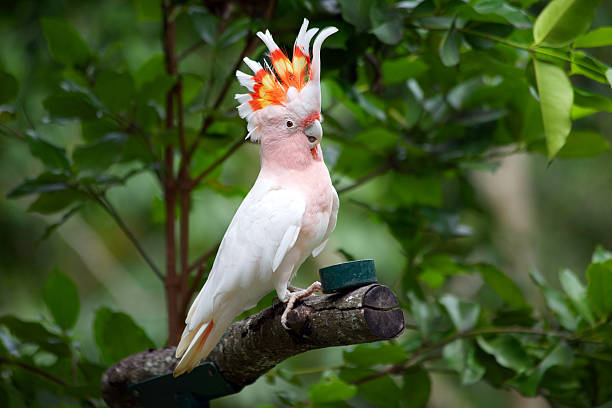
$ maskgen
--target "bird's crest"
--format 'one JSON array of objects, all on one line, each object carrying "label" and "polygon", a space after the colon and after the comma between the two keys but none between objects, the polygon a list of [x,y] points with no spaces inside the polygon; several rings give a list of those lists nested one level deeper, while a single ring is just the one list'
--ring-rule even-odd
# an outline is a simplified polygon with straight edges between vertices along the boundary
[{"label": "bird's crest", "polygon": [[247,137],[257,141],[255,118],[257,112],[271,105],[287,105],[294,101],[299,99],[307,103],[311,103],[320,110],[320,51],[323,40],[338,30],[334,27],[327,27],[319,33],[313,45],[313,59],[311,63],[309,49],[310,43],[319,28],[308,29],[308,20],[305,18],[294,44],[291,61],[274,41],[272,36],[268,30],[264,33],[258,31],[257,35],[267,46],[272,67],[267,64],[264,68],[260,63],[245,57],[244,61],[252,71],[254,75],[250,75],[238,70],[236,75],[241,85],[248,89],[250,93],[242,94],[236,94],[235,97],[240,103],[238,110],[240,117],[247,119],[249,133]]}]

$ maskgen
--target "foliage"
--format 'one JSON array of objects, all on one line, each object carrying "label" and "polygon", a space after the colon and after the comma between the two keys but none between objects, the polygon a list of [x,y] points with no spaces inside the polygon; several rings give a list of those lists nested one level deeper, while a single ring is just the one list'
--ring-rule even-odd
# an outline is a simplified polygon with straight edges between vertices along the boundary
[{"label": "foliage", "polygon": [[[558,406],[592,407],[611,401],[612,355],[612,254],[599,247],[586,273],[587,285],[568,268],[559,272],[560,290],[535,270],[530,274],[546,305],[537,310],[511,278],[492,264],[467,262],[463,240],[471,231],[458,220],[464,208],[479,211],[468,176],[471,172],[493,169],[493,159],[518,152],[545,154],[549,161],[597,155],[611,150],[605,137],[579,120],[600,112],[612,112],[612,100],[597,90],[612,85],[612,69],[588,53],[591,47],[611,46],[612,26],[589,30],[599,0],[510,1],[500,0],[425,0],[394,3],[381,0],[339,1],[335,2],[281,1],[255,7],[245,2],[220,6],[218,2],[181,2],[136,1],[140,20],[158,26],[164,53],[142,56],[135,68],[105,47],[95,48],[65,19],[44,16],[39,24],[55,66],[53,86],[43,102],[50,124],[78,123],[81,137],[76,146],[67,146],[21,121],[15,100],[22,91],[14,74],[0,70],[0,133],[24,143],[41,165],[41,173],[16,185],[8,197],[34,196],[28,211],[58,216],[43,238],[87,206],[99,206],[116,222],[154,273],[166,282],[169,343],[175,343],[187,305],[201,284],[216,246],[197,257],[189,257],[189,217],[193,190],[203,188],[224,196],[244,196],[243,188],[223,184],[219,169],[241,146],[245,128],[234,110],[234,72],[244,55],[263,58],[253,33],[268,27],[279,44],[291,44],[304,15],[316,26],[336,25],[340,30],[323,49],[323,100],[326,160],[343,201],[362,206],[374,220],[387,225],[407,259],[400,286],[394,287],[411,322],[400,340],[346,348],[342,366],[326,372],[307,390],[308,400],[286,394],[278,397],[281,403],[296,406],[339,406],[423,407],[430,397],[430,373],[443,370],[455,373],[462,384],[485,382],[529,396],[542,395]],[[99,404],[99,380],[104,368],[121,358],[155,345],[129,315],[101,307],[91,321],[101,360],[93,361],[79,351],[79,340],[70,332],[79,317],[80,300],[74,283],[58,269],[49,275],[41,296],[52,320],[24,321],[15,316],[0,316],[0,406],[37,406],[41,389],[66,403]],[[166,267],[160,269],[110,200],[108,193],[142,172],[153,174],[165,195],[157,218],[165,223]],[[446,283],[458,275],[475,276],[483,283],[478,296],[463,299],[450,291]],[[385,190],[366,199],[351,191],[377,177]],[[302,385],[299,374],[273,370],[268,379]],[[198,71],[188,61],[197,54],[219,58]],[[447,190],[460,191],[449,201]]]}]

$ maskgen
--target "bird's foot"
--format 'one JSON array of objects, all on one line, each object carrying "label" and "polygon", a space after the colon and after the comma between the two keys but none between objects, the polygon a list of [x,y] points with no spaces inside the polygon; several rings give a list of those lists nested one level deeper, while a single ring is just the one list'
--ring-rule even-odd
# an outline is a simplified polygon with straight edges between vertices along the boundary
[{"label": "bird's foot", "polygon": [[[307,288],[300,290],[293,291],[289,296],[285,310],[281,317],[281,324],[285,329],[289,330],[289,327],[287,325],[287,317],[288,313],[292,310],[296,301],[311,295],[316,291],[322,291],[322,287],[320,282],[316,281]],[[297,289],[295,288],[289,288],[292,289]]]}]

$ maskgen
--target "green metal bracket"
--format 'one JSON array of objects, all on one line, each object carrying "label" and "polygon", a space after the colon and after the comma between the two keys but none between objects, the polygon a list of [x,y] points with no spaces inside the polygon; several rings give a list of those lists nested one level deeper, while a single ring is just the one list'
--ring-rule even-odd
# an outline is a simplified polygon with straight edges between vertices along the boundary
[{"label": "green metal bracket", "polygon": [[215,364],[211,362],[204,362],[194,369],[191,373],[182,375],[176,378],[170,373],[163,375],[149,378],[129,386],[130,392],[139,400],[143,407],[148,408],[164,407],[171,408],[208,408],[210,400],[235,393],[239,391],[230,385],[219,372]]},{"label": "green metal bracket", "polygon": [[347,262],[334,265],[320,269],[319,272],[324,293],[342,292],[362,286],[374,283],[377,283],[376,272],[373,259],[366,259]]}]

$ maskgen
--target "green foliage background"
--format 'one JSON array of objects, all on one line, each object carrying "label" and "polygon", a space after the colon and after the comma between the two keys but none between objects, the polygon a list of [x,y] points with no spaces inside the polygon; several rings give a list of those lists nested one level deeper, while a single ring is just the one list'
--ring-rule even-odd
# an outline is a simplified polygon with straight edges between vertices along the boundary
[{"label": "green foliage background", "polygon": [[[380,281],[396,291],[408,318],[406,333],[392,342],[312,352],[289,360],[239,394],[216,401],[215,406],[332,406],[336,407],[523,406],[529,396],[534,406],[610,407],[612,398],[612,253],[612,191],[610,146],[612,9],[609,3],[591,0],[538,0],[278,1],[266,22],[268,3],[234,2],[228,13],[223,2],[176,2],[171,16],[175,21],[179,75],[169,75],[164,66],[160,1],[63,1],[21,1],[0,6],[0,195],[0,221],[0,406],[101,406],[99,376],[110,365],[129,354],[166,344],[168,333],[163,284],[152,271],[164,275],[164,197],[160,181],[168,146],[180,152],[180,134],[165,128],[165,97],[181,79],[185,143],[195,147],[188,176],[206,175],[191,195],[189,249],[191,262],[216,245],[258,170],[258,146],[235,144],[245,136],[245,123],[237,117],[232,95],[240,90],[234,79],[226,93],[223,88],[252,32],[269,28],[278,43],[290,47],[304,16],[316,27],[337,26],[341,31],[326,41],[323,55],[324,155],[342,201],[338,226],[324,254],[303,266],[295,284],[304,285],[315,279],[319,267],[354,258],[375,258]],[[262,59],[264,50],[259,44],[250,57]],[[270,305],[271,295],[257,307]],[[147,259],[132,245],[136,241]]]}]

